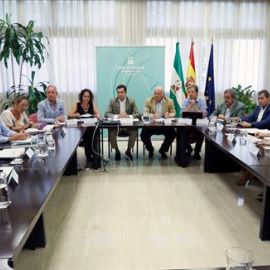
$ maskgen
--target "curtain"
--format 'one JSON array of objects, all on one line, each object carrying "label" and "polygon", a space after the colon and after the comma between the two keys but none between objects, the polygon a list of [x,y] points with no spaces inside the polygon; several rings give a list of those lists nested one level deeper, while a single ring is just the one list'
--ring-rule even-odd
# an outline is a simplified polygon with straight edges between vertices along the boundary
[{"label": "curtain", "polygon": [[[240,84],[244,86],[252,85],[255,90],[270,89],[269,67],[270,59],[269,52],[270,32],[270,3],[266,1],[151,1],[122,0],[108,1],[69,1],[57,0],[53,1],[19,0],[9,1],[5,0],[0,2],[0,18],[4,18],[6,13],[12,13],[12,21],[27,24],[30,19],[36,20],[36,30],[41,30],[49,39],[48,51],[50,56],[43,65],[41,69],[36,71],[36,82],[43,81],[48,81],[58,87],[60,97],[66,102],[68,111],[76,101],[78,93],[84,88],[89,88],[96,93],[96,81],[95,48],[101,45],[165,45],[166,56],[165,63],[165,81],[164,90],[169,91],[176,42],[179,40],[184,74],[186,74],[191,41],[193,39],[197,82],[201,96],[204,92],[206,75],[211,43],[213,40],[214,48],[214,59],[216,102],[221,103],[224,89]],[[6,91],[12,84],[10,69],[7,70],[1,61],[0,66],[0,94],[4,95]],[[25,66],[23,70],[25,75],[30,76],[30,68]]]}]

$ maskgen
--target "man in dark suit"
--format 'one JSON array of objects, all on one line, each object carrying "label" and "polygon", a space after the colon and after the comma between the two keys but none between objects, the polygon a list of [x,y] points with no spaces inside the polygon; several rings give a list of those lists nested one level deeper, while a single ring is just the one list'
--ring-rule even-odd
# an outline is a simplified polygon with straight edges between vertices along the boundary
[{"label": "man in dark suit", "polygon": [[248,128],[269,129],[270,129],[270,108],[269,103],[270,99],[269,92],[266,90],[262,90],[258,92],[258,100],[259,106],[257,106],[254,112],[248,116],[244,117],[241,118],[242,122],[239,124],[243,127]]},{"label": "man in dark suit", "polygon": [[[118,85],[116,89],[117,93],[117,97],[110,100],[110,103],[105,113],[105,117],[109,117],[111,115],[117,115],[117,119],[125,118],[129,118],[131,117],[136,118],[140,118],[140,113],[135,102],[135,100],[127,97],[127,87],[124,85]],[[129,159],[133,159],[131,152],[131,150],[134,146],[137,135],[137,130],[133,129],[121,129],[121,132],[126,132],[129,137],[127,150],[126,150],[125,154]],[[116,137],[117,137],[117,129],[109,129],[109,136],[112,148],[115,149],[115,160],[121,160],[121,155],[118,146]]]}]

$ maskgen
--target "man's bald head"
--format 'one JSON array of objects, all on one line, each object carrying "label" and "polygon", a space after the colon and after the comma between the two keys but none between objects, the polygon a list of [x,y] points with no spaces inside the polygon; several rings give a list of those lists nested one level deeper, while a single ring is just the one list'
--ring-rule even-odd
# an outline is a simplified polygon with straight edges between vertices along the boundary
[{"label": "man's bald head", "polygon": [[163,87],[159,86],[157,86],[154,91],[154,100],[157,102],[159,102],[163,99],[164,95],[164,91]]}]

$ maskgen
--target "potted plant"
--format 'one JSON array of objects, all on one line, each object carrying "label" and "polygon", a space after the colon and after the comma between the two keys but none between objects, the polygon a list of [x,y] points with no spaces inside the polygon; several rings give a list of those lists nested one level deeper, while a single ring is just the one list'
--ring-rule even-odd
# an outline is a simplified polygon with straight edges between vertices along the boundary
[{"label": "potted plant", "polygon": [[253,95],[255,92],[256,91],[252,90],[252,85],[246,86],[248,87],[243,87],[240,85],[236,86],[238,87],[232,87],[236,92],[237,100],[245,104],[245,114],[248,115],[252,113],[255,109],[257,105],[253,100]]},{"label": "potted plant", "polygon": [[[6,68],[8,68],[10,61],[13,85],[6,91],[6,98],[10,99],[17,95],[23,94],[28,96],[29,102],[29,113],[34,113],[37,109],[37,103],[45,98],[46,94],[45,89],[49,82],[39,82],[36,86],[34,83],[35,71],[31,71],[31,78],[27,78],[22,72],[24,64],[28,64],[32,67],[36,67],[41,68],[41,66],[44,62],[45,58],[48,54],[44,42],[43,44],[44,39],[48,44],[48,39],[43,36],[42,32],[34,32],[33,28],[35,24],[34,20],[30,20],[26,27],[19,23],[11,23],[11,14],[6,14],[6,20],[0,19],[0,61],[3,60]],[[17,78],[18,83],[16,83],[15,68],[15,64],[19,65],[19,74]],[[25,76],[30,84],[27,86],[22,84],[22,77]],[[6,107],[8,103],[7,101],[3,102],[2,108]]]}]

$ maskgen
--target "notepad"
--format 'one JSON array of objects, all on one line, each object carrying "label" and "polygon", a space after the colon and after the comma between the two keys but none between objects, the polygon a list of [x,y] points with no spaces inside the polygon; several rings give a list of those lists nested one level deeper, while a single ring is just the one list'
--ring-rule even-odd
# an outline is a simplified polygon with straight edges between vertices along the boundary
[{"label": "notepad", "polygon": [[24,140],[18,140],[11,143],[11,146],[26,145],[31,145],[31,138],[28,138]]},{"label": "notepad", "polygon": [[24,153],[25,152],[25,148],[18,148],[14,149],[10,148],[12,149],[4,149],[0,151],[0,159],[12,159],[21,157]]}]

